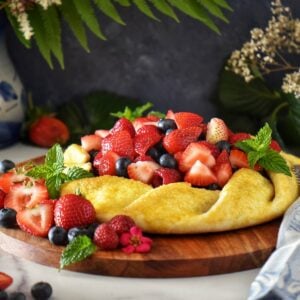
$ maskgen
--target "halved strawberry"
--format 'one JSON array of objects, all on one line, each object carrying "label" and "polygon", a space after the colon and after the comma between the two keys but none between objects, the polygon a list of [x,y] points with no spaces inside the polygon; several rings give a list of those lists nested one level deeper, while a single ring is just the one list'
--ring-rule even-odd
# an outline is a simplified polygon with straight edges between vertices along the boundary
[{"label": "halved strawberry", "polygon": [[229,137],[229,143],[232,145],[234,145],[236,142],[251,138],[251,135],[249,133],[239,132],[240,133],[231,134]]},{"label": "halved strawberry", "polygon": [[97,159],[98,154],[96,157],[95,157],[93,165],[97,171],[100,176],[103,175],[116,175],[116,162],[120,157],[119,155],[112,151],[109,151],[102,156],[102,154],[100,159]]},{"label": "halved strawberry", "polygon": [[154,171],[160,167],[161,166],[156,163],[151,161],[137,161],[139,162],[131,163],[127,168],[127,170],[129,178],[136,180],[138,180],[144,183],[149,184],[151,183],[154,173]]},{"label": "halved strawberry", "polygon": [[8,193],[10,189],[13,184],[13,178],[15,174],[14,172],[7,172],[0,176],[0,189],[4,191],[6,193]]},{"label": "halved strawberry", "polygon": [[118,154],[119,156],[131,158],[129,159],[133,160],[134,158],[134,148],[133,141],[128,131],[124,130],[109,135],[102,140],[102,152],[103,156],[106,152],[112,151]]},{"label": "halved strawberry", "polygon": [[46,237],[53,223],[54,217],[54,200],[44,200],[33,208],[26,208],[18,212],[16,217],[19,227],[24,231],[35,236]]},{"label": "halved strawberry", "polygon": [[5,198],[4,203],[4,208],[12,208],[18,212],[26,208],[32,208],[42,201],[50,198],[49,197],[48,191],[45,185],[41,183],[35,181],[33,182],[21,183],[17,183],[13,185],[8,193]]},{"label": "halved strawberry", "polygon": [[143,161],[154,161],[154,160],[151,156],[147,155],[139,155],[141,156],[137,156],[134,161],[134,162]]},{"label": "halved strawberry", "polygon": [[192,143],[187,146],[187,147],[182,154],[181,158],[179,162],[179,170],[183,172],[185,172],[189,170],[194,164],[197,160],[201,161],[204,164],[209,167],[213,167],[215,165],[216,161],[209,148],[203,144],[199,143]]},{"label": "halved strawberry", "polygon": [[228,129],[225,123],[222,119],[216,118],[212,118],[208,124],[207,126],[206,141],[208,141],[210,143],[214,144],[222,140],[226,141],[227,139],[228,141]]},{"label": "halved strawberry", "polygon": [[217,178],[217,182],[220,187],[223,187],[229,180],[232,175],[232,169],[229,158],[228,152],[225,150],[223,150],[217,159],[216,165],[213,169],[214,172]]},{"label": "halved strawberry", "polygon": [[269,147],[275,151],[278,152],[282,151],[282,149],[278,142],[276,140],[272,140]]},{"label": "halved strawberry", "polygon": [[135,130],[132,124],[128,119],[124,118],[120,118],[114,125],[113,127],[110,131],[111,134],[113,134],[119,131],[124,131],[122,130],[128,131],[128,132],[132,138],[135,136]]},{"label": "halved strawberry", "polygon": [[178,182],[181,180],[181,176],[180,172],[175,169],[165,168],[159,168],[154,171],[152,182],[153,187],[157,187],[161,185],[169,184],[171,183]]},{"label": "halved strawberry", "polygon": [[[2,272],[0,272],[0,291],[3,290],[4,290],[12,284],[13,280],[13,278],[7,274]],[[5,296],[4,298],[6,299]]]},{"label": "halved strawberry", "polygon": [[146,117],[140,117],[135,119],[132,123],[136,132],[142,127],[145,125],[151,125],[156,126],[157,122],[159,119],[158,117],[152,116],[148,116]]},{"label": "halved strawberry", "polygon": [[206,141],[199,141],[199,143],[204,145],[208,148],[209,148],[213,156],[216,158],[219,156],[220,152],[220,151],[217,146]]},{"label": "halved strawberry", "polygon": [[202,161],[197,160],[191,168],[186,174],[184,178],[184,181],[188,182],[195,186],[204,187],[206,186],[217,182],[217,179],[211,169],[201,162]]},{"label": "halved strawberry", "polygon": [[156,126],[150,125],[145,125],[140,128],[137,132],[135,137],[134,138],[134,151],[140,155],[144,155],[148,150],[149,149],[156,144],[161,140],[161,134],[159,130]]},{"label": "halved strawberry", "polygon": [[202,131],[203,130],[199,127],[187,127],[189,128],[178,129],[174,130],[164,137],[163,141],[163,145],[165,149],[166,149],[168,153],[173,154],[182,151],[184,151],[187,146],[191,143],[197,141]]},{"label": "halved strawberry", "polygon": [[246,153],[242,151],[237,149],[232,149],[234,150],[231,150],[229,157],[230,162],[233,168],[249,168],[248,158],[247,157]]},{"label": "halved strawberry", "polygon": [[95,130],[94,134],[95,134],[101,137],[102,138],[104,138],[110,134],[110,131],[109,130],[101,129],[97,129],[99,130]]},{"label": "halved strawberry", "polygon": [[179,129],[190,127],[200,126],[203,121],[203,117],[197,114],[189,112],[177,112],[179,113],[175,113],[174,116],[175,121],[178,128]]},{"label": "halved strawberry", "polygon": [[102,139],[99,135],[93,134],[89,135],[86,135],[82,137],[81,138],[81,145],[84,150],[88,152],[92,150],[100,150],[101,148],[101,143]]}]

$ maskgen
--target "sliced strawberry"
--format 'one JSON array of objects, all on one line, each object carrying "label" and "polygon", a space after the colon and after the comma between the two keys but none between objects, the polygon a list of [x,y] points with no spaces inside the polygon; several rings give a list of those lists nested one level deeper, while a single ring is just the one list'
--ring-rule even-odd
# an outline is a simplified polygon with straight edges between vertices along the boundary
[{"label": "sliced strawberry", "polygon": [[220,151],[217,146],[206,141],[200,141],[199,143],[204,145],[209,149],[210,149],[211,152],[214,157],[217,158],[219,156],[220,152]]},{"label": "sliced strawberry", "polygon": [[229,156],[228,152],[226,150],[222,150],[222,151],[218,156],[216,162],[217,166],[219,164],[226,163],[230,163]]},{"label": "sliced strawberry", "polygon": [[134,148],[133,141],[128,131],[123,130],[109,135],[102,140],[102,152],[103,156],[106,152],[112,151],[118,154],[119,156],[131,158],[129,159],[133,160],[134,158]]},{"label": "sliced strawberry", "polygon": [[12,186],[9,192],[6,196],[4,202],[4,208],[12,208],[18,212],[26,208],[32,208],[42,201],[50,198],[46,187],[44,184],[37,182],[31,182],[23,183],[17,183]]},{"label": "sliced strawberry", "polygon": [[110,134],[110,131],[109,130],[99,129],[100,130],[95,130],[94,134],[95,134],[101,137],[102,138],[104,138]]},{"label": "sliced strawberry", "polygon": [[179,182],[181,179],[181,174],[176,169],[164,168],[159,168],[154,171],[154,175],[152,181],[153,188],[154,187],[158,187],[158,186],[176,182]]},{"label": "sliced strawberry", "polygon": [[142,127],[146,125],[151,125],[156,126],[157,122],[159,119],[158,117],[152,116],[149,116],[145,117],[140,117],[135,119],[132,123],[134,127],[136,132]]},{"label": "sliced strawberry", "polygon": [[197,114],[189,112],[179,112],[174,114],[175,121],[178,128],[179,129],[190,127],[193,127],[200,126],[203,121],[203,117]]},{"label": "sliced strawberry", "polygon": [[217,179],[211,169],[201,162],[202,161],[197,160],[191,168],[186,174],[184,178],[184,181],[190,183],[195,186],[204,187],[206,186],[217,182]]},{"label": "sliced strawberry", "polygon": [[223,140],[225,141],[228,140],[228,129],[225,123],[222,119],[216,118],[212,118],[208,124],[207,126],[206,141],[208,141],[210,143],[215,144],[220,141]]},{"label": "sliced strawberry", "polygon": [[137,161],[139,162],[132,163],[128,166],[127,170],[129,178],[136,180],[138,180],[144,183],[149,184],[151,183],[154,173],[154,171],[160,167],[161,166],[156,163],[151,161]]},{"label": "sliced strawberry", "polygon": [[13,184],[13,178],[15,174],[14,172],[7,172],[0,176],[0,189],[4,191],[6,193],[8,193],[10,189]]},{"label": "sliced strawberry", "polygon": [[4,200],[6,196],[6,194],[1,188],[0,190],[0,208],[1,210],[4,206]]},{"label": "sliced strawberry", "polygon": [[144,155],[148,150],[149,149],[156,144],[161,140],[161,134],[159,130],[156,126],[150,125],[145,125],[140,128],[137,132],[135,137],[134,138],[134,151],[140,155]]},{"label": "sliced strawberry", "polygon": [[189,128],[177,129],[175,130],[170,133],[164,137],[163,142],[163,146],[167,151],[168,153],[173,154],[182,151],[184,151],[187,146],[191,143],[197,141],[202,131],[203,130],[199,127],[187,127]]},{"label": "sliced strawberry", "polygon": [[128,119],[124,118],[120,118],[114,125],[112,129],[110,131],[111,134],[113,134],[117,132],[125,130],[125,131],[129,131],[128,132],[132,138],[135,136],[135,130],[132,124]]},{"label": "sliced strawberry", "polygon": [[183,172],[185,172],[189,170],[194,164],[197,160],[201,161],[204,164],[209,167],[213,167],[215,165],[216,161],[209,148],[203,144],[199,143],[192,143],[187,146],[187,147],[183,153],[181,158],[179,162],[179,170]]},{"label": "sliced strawberry", "polygon": [[275,151],[279,152],[283,150],[282,149],[278,142],[276,140],[272,140],[270,144],[270,148],[274,150]]},{"label": "sliced strawberry", "polygon": [[236,142],[251,138],[251,135],[249,133],[239,132],[240,133],[236,133],[229,136],[229,143],[232,145],[234,145]]},{"label": "sliced strawberry", "polygon": [[217,178],[217,182],[220,187],[223,187],[228,181],[232,175],[232,168],[230,163],[229,156],[228,152],[225,150],[223,150],[218,157],[216,162],[216,166],[213,169],[214,172]]},{"label": "sliced strawberry", "polygon": [[91,135],[86,135],[82,137],[81,138],[81,145],[84,150],[88,152],[92,150],[100,150],[101,148],[101,143],[102,139],[99,135],[93,134]]},{"label": "sliced strawberry", "polygon": [[33,208],[26,208],[22,210],[17,213],[17,222],[20,228],[24,231],[35,236],[46,237],[53,223],[54,213],[54,200],[47,200],[37,205]]},{"label": "sliced strawberry", "polygon": [[180,161],[182,157],[183,151],[180,151],[178,152],[173,155],[176,161],[179,162]]},{"label": "sliced strawberry", "polygon": [[165,118],[167,119],[171,119],[175,120],[175,114],[172,110],[168,110]]},{"label": "sliced strawberry", "polygon": [[[0,291],[3,290],[4,290],[12,284],[13,280],[13,278],[7,274],[2,272],[0,272]],[[4,298],[6,299],[5,296]]]},{"label": "sliced strawberry", "polygon": [[95,157],[93,165],[97,171],[100,176],[103,175],[116,175],[116,162],[120,157],[119,155],[112,151],[110,151],[106,153],[98,159],[97,157],[98,155]]},{"label": "sliced strawberry", "polygon": [[231,150],[229,157],[230,162],[233,168],[249,168],[248,158],[247,157],[246,153],[242,151],[237,149],[232,149],[234,150]]},{"label": "sliced strawberry", "polygon": [[137,156],[134,161],[134,162],[143,161],[154,161],[154,160],[151,156],[147,155],[139,155],[141,156]]}]

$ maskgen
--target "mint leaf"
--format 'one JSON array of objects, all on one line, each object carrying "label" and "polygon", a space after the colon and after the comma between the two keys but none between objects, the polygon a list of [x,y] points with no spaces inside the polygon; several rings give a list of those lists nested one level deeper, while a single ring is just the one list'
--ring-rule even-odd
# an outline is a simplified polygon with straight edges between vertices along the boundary
[{"label": "mint leaf", "polygon": [[163,117],[164,119],[166,115],[165,114],[158,111],[151,111],[146,115],[151,116],[155,116],[162,119]]},{"label": "mint leaf", "polygon": [[47,153],[45,159],[45,164],[47,165],[51,165],[55,163],[56,163],[59,165],[63,166],[64,160],[63,152],[62,147],[58,144],[56,144],[50,148]]},{"label": "mint leaf", "polygon": [[49,166],[45,165],[37,165],[32,169],[29,171],[28,171],[26,175],[27,175],[34,178],[46,178],[46,177],[49,172],[51,168]]},{"label": "mint leaf", "polygon": [[247,153],[251,151],[255,151],[257,147],[256,146],[255,142],[251,139],[247,139],[247,140],[240,141],[235,143],[234,145],[242,150]]},{"label": "mint leaf", "polygon": [[259,161],[260,158],[264,156],[264,153],[260,152],[252,151],[248,153],[248,161],[251,168],[254,168],[255,164]]},{"label": "mint leaf", "polygon": [[66,174],[67,176],[67,181],[78,179],[89,177],[93,177],[93,174],[79,167],[73,167],[68,169]]},{"label": "mint leaf", "polygon": [[55,199],[59,197],[59,193],[60,189],[61,186],[64,181],[62,177],[63,176],[55,176],[56,175],[46,178],[46,185],[51,199]]},{"label": "mint leaf", "polygon": [[267,150],[271,142],[272,136],[272,130],[269,125],[270,124],[266,123],[265,126],[260,129],[257,134],[255,138],[255,142],[257,143],[257,150],[259,151],[263,150]]},{"label": "mint leaf", "polygon": [[60,258],[60,269],[61,269],[73,263],[79,262],[83,260],[94,253],[97,249],[97,247],[95,246],[90,238],[84,235],[80,235],[80,236],[75,237],[68,245],[64,250]]}]

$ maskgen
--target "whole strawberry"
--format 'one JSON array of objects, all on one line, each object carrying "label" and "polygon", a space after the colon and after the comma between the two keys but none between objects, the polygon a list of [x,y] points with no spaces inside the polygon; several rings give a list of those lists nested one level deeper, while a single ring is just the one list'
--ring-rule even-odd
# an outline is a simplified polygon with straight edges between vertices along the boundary
[{"label": "whole strawberry", "polygon": [[119,243],[119,239],[118,235],[115,231],[109,224],[105,223],[103,223],[97,227],[95,231],[93,240],[95,244],[103,250],[112,250],[117,248]]},{"label": "whole strawberry", "polygon": [[96,213],[94,208],[92,204],[87,200],[81,196],[73,194],[66,194],[58,199],[55,206],[54,213],[54,220],[56,225],[64,228],[65,229],[69,229],[73,227],[85,226],[90,224],[94,222],[96,218]]},{"label": "whole strawberry", "polygon": [[119,235],[130,230],[131,227],[135,226],[135,222],[134,221],[131,217],[124,215],[117,215],[111,219],[108,224],[113,228],[115,232]]}]

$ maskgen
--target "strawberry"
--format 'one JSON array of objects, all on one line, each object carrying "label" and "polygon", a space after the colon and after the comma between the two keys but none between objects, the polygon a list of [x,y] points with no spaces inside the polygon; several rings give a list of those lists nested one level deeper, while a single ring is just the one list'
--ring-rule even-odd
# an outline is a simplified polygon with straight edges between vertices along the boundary
[{"label": "strawberry", "polygon": [[201,144],[205,146],[209,149],[210,149],[211,152],[215,159],[216,158],[219,156],[220,152],[220,151],[217,146],[206,141],[199,141],[199,144]]},{"label": "strawberry", "polygon": [[154,171],[152,182],[153,187],[158,187],[158,186],[176,182],[178,182],[181,180],[181,176],[180,172],[175,169],[165,168],[159,168]]},{"label": "strawberry", "polygon": [[248,158],[247,157],[246,153],[242,151],[237,149],[232,149],[234,150],[231,150],[229,158],[231,164],[233,168],[249,168]]},{"label": "strawberry", "polygon": [[1,188],[0,191],[0,209],[4,208],[4,200],[6,196],[6,194]]},{"label": "strawberry", "polygon": [[0,189],[6,193],[8,193],[10,189],[13,184],[13,180],[15,173],[13,172],[7,172],[0,176]]},{"label": "strawberry", "polygon": [[82,137],[81,138],[81,145],[84,150],[88,152],[92,150],[100,150],[101,148],[101,143],[102,139],[99,135],[93,134],[89,135],[86,135]]},{"label": "strawberry", "polygon": [[87,200],[81,196],[73,194],[67,194],[60,197],[56,203],[54,211],[54,220],[56,225],[64,228],[65,229],[69,229],[73,227],[84,226],[91,224],[95,221],[96,217],[96,213],[94,208],[92,204]]},{"label": "strawberry", "polygon": [[141,156],[137,156],[134,161],[134,162],[143,161],[153,161],[154,163],[154,159],[150,156],[148,155],[139,155]]},{"label": "strawberry", "polygon": [[134,159],[134,148],[133,141],[128,131],[122,130],[124,131],[119,131],[109,135],[102,140],[102,153],[103,155],[109,151],[112,151],[123,157],[127,157],[132,160]]},{"label": "strawberry", "polygon": [[125,131],[129,131],[128,132],[132,138],[135,136],[135,130],[132,124],[128,119],[124,118],[120,118],[114,125],[112,129],[110,130],[110,134],[113,134],[117,132],[125,130]]},{"label": "strawberry", "polygon": [[130,230],[131,227],[135,226],[135,222],[134,221],[131,217],[124,215],[117,215],[111,219],[108,223],[113,230],[119,235]]},{"label": "strawberry", "polygon": [[139,154],[140,155],[144,155],[148,150],[149,149],[156,144],[161,140],[161,134],[159,130],[156,126],[150,125],[145,125],[140,128],[137,132],[135,137],[134,138],[134,146],[135,152]]},{"label": "strawberry", "polygon": [[222,140],[228,140],[228,129],[225,123],[222,119],[216,118],[212,118],[208,124],[207,126],[206,141],[207,141],[212,144],[216,144],[218,142]]},{"label": "strawberry", "polygon": [[179,113],[175,113],[174,116],[175,121],[178,128],[179,129],[190,127],[193,127],[200,126],[203,121],[203,117],[197,114],[189,112],[177,112]]},{"label": "strawberry", "polygon": [[45,184],[35,181],[31,182],[17,183],[13,185],[8,193],[5,198],[4,203],[4,208],[12,208],[18,212],[26,208],[32,208],[43,201],[49,199],[48,191]]},{"label": "strawberry", "polygon": [[98,158],[98,153],[95,158],[93,165],[97,171],[99,175],[116,175],[116,162],[120,157],[119,155],[112,151],[109,151],[102,156],[101,152],[99,155],[100,156],[101,154],[101,158]]},{"label": "strawberry", "polygon": [[171,119],[175,120],[175,114],[172,110],[168,110],[165,118],[167,119]]},{"label": "strawberry", "polygon": [[154,173],[154,171],[160,167],[157,163],[150,161],[137,161],[139,162],[131,163],[127,168],[127,170],[129,178],[136,180],[138,180],[144,183],[149,184],[151,183]]},{"label": "strawberry", "polygon": [[269,147],[275,151],[278,152],[282,151],[282,149],[278,142],[276,140],[272,140]]},{"label": "strawberry", "polygon": [[197,160],[201,161],[204,164],[209,167],[213,167],[214,166],[216,162],[214,156],[213,156],[211,151],[206,145],[199,143],[192,143],[187,146],[187,147],[183,153],[181,158],[179,162],[179,170],[183,172],[185,172],[189,170],[194,164]]},{"label": "strawberry", "polygon": [[236,133],[229,136],[229,143],[232,145],[234,145],[236,142],[251,138],[251,135],[249,133],[239,132],[240,133]]},{"label": "strawberry", "polygon": [[94,134],[100,136],[102,138],[104,138],[110,134],[110,131],[109,130],[99,129],[100,130],[95,130]]},{"label": "strawberry", "polygon": [[167,151],[168,153],[172,154],[176,153],[180,151],[184,151],[187,146],[191,143],[197,141],[202,131],[202,129],[198,127],[187,127],[189,128],[177,129],[175,130],[170,133],[164,137],[163,142],[163,146]]},{"label": "strawberry", "polygon": [[46,237],[50,228],[52,227],[53,222],[54,200],[44,200],[37,205],[33,208],[25,208],[17,213],[16,219],[19,226],[22,230],[28,233],[33,235],[42,237]]},{"label": "strawberry", "polygon": [[119,243],[119,239],[118,235],[115,231],[109,224],[103,223],[97,227],[95,231],[93,240],[95,244],[103,250],[112,250],[117,248]]},{"label": "strawberry", "polygon": [[232,175],[232,169],[229,158],[228,152],[225,150],[224,149],[218,157],[216,163],[216,165],[213,170],[217,178],[217,182],[220,187],[223,187],[228,181]]},{"label": "strawberry", "polygon": [[70,134],[69,130],[65,123],[58,119],[54,117],[48,116],[43,116],[38,119],[30,126],[29,131],[29,137],[30,141],[39,146],[44,147],[51,147],[56,143],[65,144],[69,140]]},{"label": "strawberry", "polygon": [[183,151],[180,151],[178,152],[173,155],[176,161],[179,162],[180,161],[182,157]]},{"label": "strawberry", "polygon": [[140,117],[135,119],[132,123],[134,127],[136,132],[142,127],[146,125],[151,125],[156,126],[157,122],[160,119],[157,117],[153,116],[149,115],[151,116],[144,117]]},{"label": "strawberry", "polygon": [[217,179],[211,169],[201,162],[202,161],[197,160],[191,168],[186,174],[184,178],[184,181],[188,182],[195,186],[204,187],[206,186],[217,182]]},{"label": "strawberry", "polygon": [[0,272],[0,291],[3,290],[4,290],[12,284],[13,280],[13,278],[7,274],[2,272]]}]

